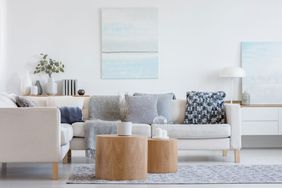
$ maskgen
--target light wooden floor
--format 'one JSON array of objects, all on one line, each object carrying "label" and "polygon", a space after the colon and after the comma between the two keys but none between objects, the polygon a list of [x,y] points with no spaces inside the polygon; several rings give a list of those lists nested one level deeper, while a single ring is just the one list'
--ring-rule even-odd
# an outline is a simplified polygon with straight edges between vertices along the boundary
[{"label": "light wooden floor", "polygon": [[[7,175],[1,174],[0,179],[0,188],[14,188],[18,187],[25,188],[60,187],[67,187],[71,188],[76,187],[85,188],[83,187],[100,188],[104,188],[115,187],[119,188],[124,187],[134,187],[139,188],[143,187],[150,188],[159,188],[176,187],[217,188],[223,188],[229,187],[233,188],[250,187],[259,188],[278,187],[282,187],[282,185],[277,184],[267,185],[133,185],[85,185],[70,185],[64,184],[69,174],[72,167],[81,163],[85,163],[90,162],[85,160],[83,152],[73,152],[73,160],[72,164],[68,164],[64,165],[60,164],[60,181],[55,181],[51,180],[52,164],[8,164]],[[282,164],[282,149],[246,149],[241,151],[241,164]],[[191,163],[196,164],[200,163],[211,164],[216,164],[233,163],[233,154],[231,151],[226,158],[222,158],[222,152],[215,152],[217,151],[209,152],[205,151],[201,152],[181,151],[179,157],[179,162],[183,164],[187,164]]]}]

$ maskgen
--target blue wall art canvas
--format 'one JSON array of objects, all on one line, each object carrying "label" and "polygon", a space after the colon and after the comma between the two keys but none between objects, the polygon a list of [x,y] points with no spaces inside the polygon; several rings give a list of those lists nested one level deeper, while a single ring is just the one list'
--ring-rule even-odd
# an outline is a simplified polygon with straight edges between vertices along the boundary
[{"label": "blue wall art canvas", "polygon": [[158,10],[155,8],[106,8],[101,11],[101,19],[102,27],[101,25],[102,45],[101,44],[102,52],[102,79],[153,79],[158,78],[159,74],[158,41]]},{"label": "blue wall art canvas", "polygon": [[241,47],[242,53],[241,55],[242,59],[242,67],[246,72],[246,76],[243,80],[242,85],[242,90],[248,92],[250,95],[250,104],[282,104],[282,42],[243,42]]}]

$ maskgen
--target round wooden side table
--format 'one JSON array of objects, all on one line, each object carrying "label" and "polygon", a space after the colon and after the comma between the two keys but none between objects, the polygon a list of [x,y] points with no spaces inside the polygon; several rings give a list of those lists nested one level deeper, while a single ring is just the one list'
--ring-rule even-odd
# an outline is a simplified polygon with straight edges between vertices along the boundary
[{"label": "round wooden side table", "polygon": [[148,138],[141,136],[128,136],[106,135],[97,135],[96,138],[96,179],[115,180],[124,180],[145,179],[147,175],[147,161],[148,153],[147,155],[148,145]]},{"label": "round wooden side table", "polygon": [[177,164],[178,160],[177,149],[177,140],[175,139],[149,139],[148,142],[148,172],[151,173],[173,173],[177,171]]}]

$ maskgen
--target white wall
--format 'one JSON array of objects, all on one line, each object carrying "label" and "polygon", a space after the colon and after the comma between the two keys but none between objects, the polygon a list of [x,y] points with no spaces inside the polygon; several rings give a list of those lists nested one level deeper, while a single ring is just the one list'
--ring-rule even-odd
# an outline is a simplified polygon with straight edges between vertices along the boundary
[{"label": "white wall", "polygon": [[[64,62],[66,66],[66,73],[55,77],[59,79],[64,78],[77,78],[81,88],[85,88],[89,94],[115,94],[119,92],[161,92],[174,91],[179,98],[184,98],[186,90],[225,90],[229,92],[229,82],[219,78],[217,74],[220,69],[226,66],[240,65],[240,41],[282,41],[282,1],[273,0],[140,0],[7,0],[8,33],[7,50],[7,80],[6,89],[10,92],[19,92],[19,77],[27,70],[31,72],[35,66],[39,53],[44,52]],[[155,80],[100,80],[100,9],[104,7],[159,7],[160,78]],[[236,98],[240,95],[240,83],[236,82],[237,93]]]},{"label": "white wall", "polygon": [[6,79],[5,75],[6,67],[6,30],[6,4],[5,0],[0,0],[0,92],[5,91]]}]

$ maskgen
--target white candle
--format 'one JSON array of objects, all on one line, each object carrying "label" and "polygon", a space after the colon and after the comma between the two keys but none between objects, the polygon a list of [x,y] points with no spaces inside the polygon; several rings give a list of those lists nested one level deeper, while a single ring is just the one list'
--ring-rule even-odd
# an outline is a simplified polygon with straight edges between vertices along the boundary
[{"label": "white candle", "polygon": [[155,136],[158,137],[162,137],[162,129],[160,128],[156,128],[156,132],[155,130],[156,134]]},{"label": "white candle", "polygon": [[163,128],[162,133],[162,137],[165,138],[168,136],[167,130],[164,130]]}]

